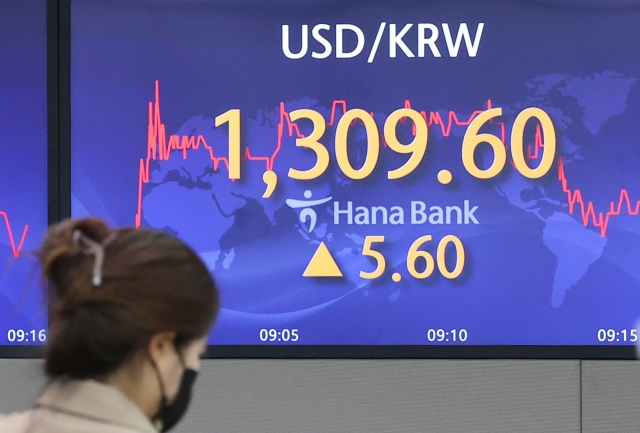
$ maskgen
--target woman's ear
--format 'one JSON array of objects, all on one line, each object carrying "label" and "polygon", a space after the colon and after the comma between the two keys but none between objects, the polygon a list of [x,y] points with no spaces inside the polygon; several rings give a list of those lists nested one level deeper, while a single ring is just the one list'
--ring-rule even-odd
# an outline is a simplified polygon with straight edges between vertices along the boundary
[{"label": "woman's ear", "polygon": [[157,365],[160,361],[160,360],[165,358],[167,354],[174,351],[174,342],[176,337],[176,333],[172,331],[166,331],[155,334],[149,339],[148,348],[148,352],[153,362]]}]

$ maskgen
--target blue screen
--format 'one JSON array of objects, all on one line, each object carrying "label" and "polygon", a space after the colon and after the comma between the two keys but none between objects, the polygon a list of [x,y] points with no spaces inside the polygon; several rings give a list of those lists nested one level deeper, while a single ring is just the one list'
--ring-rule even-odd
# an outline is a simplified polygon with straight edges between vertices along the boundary
[{"label": "blue screen", "polygon": [[23,2],[1,2],[0,7],[0,183],[0,290],[0,345],[27,345],[42,344],[46,339],[47,308],[43,301],[39,273],[34,253],[39,246],[47,226],[47,171],[46,2],[42,0]]},{"label": "blue screen", "polygon": [[221,291],[222,309],[209,343],[236,345],[633,345],[639,337],[632,324],[640,315],[640,151],[640,57],[633,54],[640,36],[640,9],[560,5],[538,2],[455,1],[441,2],[231,2],[123,1],[72,1],[72,216],[98,215],[114,226],[154,227],[176,235],[193,247],[210,269]]}]

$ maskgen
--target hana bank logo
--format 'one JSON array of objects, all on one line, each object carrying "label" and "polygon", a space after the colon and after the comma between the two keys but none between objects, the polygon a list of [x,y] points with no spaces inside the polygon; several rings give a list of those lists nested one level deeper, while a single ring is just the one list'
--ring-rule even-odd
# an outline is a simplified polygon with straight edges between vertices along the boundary
[{"label": "hana bank logo", "polygon": [[326,203],[332,199],[332,196],[316,200],[310,200],[312,196],[312,192],[310,190],[306,190],[303,195],[308,200],[288,199],[285,201],[288,206],[293,209],[301,209],[299,213],[299,220],[302,224],[309,223],[308,233],[311,233],[315,228],[317,221],[317,214],[313,207]]}]

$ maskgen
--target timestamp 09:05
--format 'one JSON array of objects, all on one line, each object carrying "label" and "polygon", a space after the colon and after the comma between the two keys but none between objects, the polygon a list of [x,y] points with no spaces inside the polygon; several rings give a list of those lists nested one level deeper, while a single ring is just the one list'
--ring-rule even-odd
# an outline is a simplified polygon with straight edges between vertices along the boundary
[{"label": "timestamp 09:05", "polygon": [[260,341],[265,342],[296,342],[299,338],[298,329],[260,329],[259,335]]}]

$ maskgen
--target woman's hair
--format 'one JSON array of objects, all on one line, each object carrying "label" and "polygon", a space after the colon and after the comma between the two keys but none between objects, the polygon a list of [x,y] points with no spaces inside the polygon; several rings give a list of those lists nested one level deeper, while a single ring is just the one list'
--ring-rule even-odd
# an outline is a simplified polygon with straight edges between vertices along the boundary
[{"label": "woman's hair", "polygon": [[[112,372],[138,349],[146,346],[151,336],[159,332],[175,331],[177,345],[205,335],[214,322],[219,306],[218,294],[209,271],[194,251],[179,240],[163,232],[145,229],[128,229],[111,230],[99,219],[87,218],[79,220],[66,220],[51,227],[39,253],[43,275],[49,280],[52,306],[45,370],[50,377],[65,375],[77,378],[93,378]],[[95,281],[97,256],[87,249],[87,245],[99,245],[104,254],[102,266],[97,267],[97,272],[101,271],[101,281]]]}]

